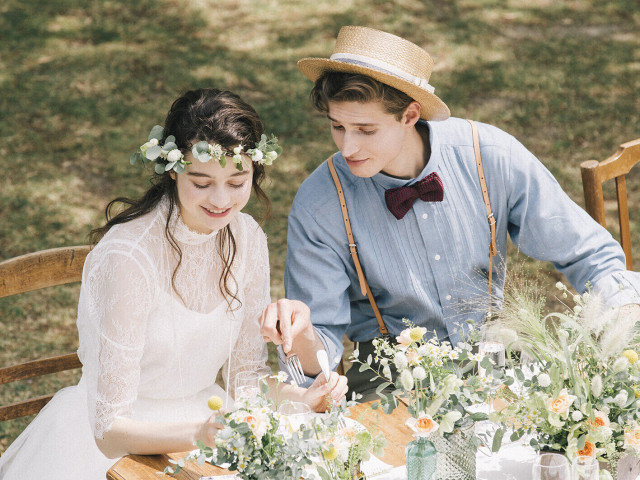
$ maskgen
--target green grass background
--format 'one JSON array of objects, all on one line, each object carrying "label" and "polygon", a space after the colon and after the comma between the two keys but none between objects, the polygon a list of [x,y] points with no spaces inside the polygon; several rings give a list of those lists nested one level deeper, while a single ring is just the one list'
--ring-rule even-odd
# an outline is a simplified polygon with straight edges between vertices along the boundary
[{"label": "green grass background", "polygon": [[[0,260],[41,249],[85,243],[88,231],[102,222],[105,204],[117,195],[137,196],[147,188],[147,172],[129,166],[128,157],[145,140],[151,126],[162,122],[172,100],[188,89],[209,86],[234,90],[255,106],[269,130],[277,134],[286,150],[271,169],[267,191],[273,202],[273,215],[263,224],[269,238],[272,272],[272,297],[282,297],[287,215],[298,184],[334,149],[326,119],[312,111],[307,100],[311,83],[298,73],[295,61],[306,56],[329,56],[341,25],[365,25],[398,34],[424,47],[433,56],[436,66],[430,82],[455,116],[491,123],[515,135],[550,169],[575,202],[584,205],[578,164],[586,159],[604,159],[616,151],[618,144],[640,137],[640,7],[636,0],[336,0],[130,0],[126,1],[36,0],[4,0],[0,6],[0,156],[3,166],[0,181]],[[74,319],[78,288],[72,287],[0,300],[0,365],[74,349],[77,341]],[[518,274],[539,277],[547,287],[560,278],[548,265],[530,261],[511,248],[508,261]],[[6,403],[44,387],[30,383],[0,387],[0,403]],[[30,419],[0,424],[0,453],[12,441]],[[628,185],[633,216],[639,205],[640,173],[633,171]],[[640,252],[640,215],[632,223],[635,251]],[[612,200],[607,203],[612,231],[615,227]],[[49,381],[56,388],[66,378]],[[252,204],[248,209],[259,216],[260,210]]]}]

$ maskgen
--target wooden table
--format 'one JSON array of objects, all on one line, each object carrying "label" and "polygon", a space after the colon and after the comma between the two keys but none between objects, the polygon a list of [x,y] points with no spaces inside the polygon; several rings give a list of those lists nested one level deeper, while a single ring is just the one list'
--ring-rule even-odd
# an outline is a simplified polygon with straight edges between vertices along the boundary
[{"label": "wooden table", "polygon": [[[383,432],[388,443],[382,461],[395,466],[405,465],[405,460],[404,450],[407,444],[412,438],[412,432],[404,423],[409,417],[406,407],[401,404],[390,416],[379,410],[372,410],[369,403],[360,404],[350,408],[351,418],[365,425],[374,435],[379,431]],[[165,467],[170,466],[169,459],[179,459],[184,457],[188,452],[181,453],[149,456],[143,455],[131,455],[121,458],[107,473],[107,480],[159,480],[172,478],[158,473],[163,471]],[[189,462],[182,471],[174,478],[178,480],[197,480],[203,476],[212,476],[229,474],[229,471],[206,463],[201,466]]]}]

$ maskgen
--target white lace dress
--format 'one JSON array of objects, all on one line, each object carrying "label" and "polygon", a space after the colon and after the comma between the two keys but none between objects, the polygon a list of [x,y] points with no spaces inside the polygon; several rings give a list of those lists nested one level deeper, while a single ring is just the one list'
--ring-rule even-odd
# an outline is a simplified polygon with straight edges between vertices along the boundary
[{"label": "white lace dress", "polygon": [[62,389],[31,423],[0,458],[0,478],[4,480],[48,480],[59,479],[104,480],[107,470],[116,460],[105,458],[95,444],[94,435],[101,438],[116,417],[158,422],[203,421],[211,415],[206,399],[217,393],[228,404],[233,396],[233,388],[227,393],[215,380],[221,368],[224,383],[233,387],[235,373],[251,368],[268,374],[266,345],[259,333],[258,316],[270,300],[268,254],[265,234],[250,216],[240,213],[230,224],[238,249],[233,264],[232,290],[236,288],[240,305],[236,301],[231,312],[218,287],[222,263],[217,250],[216,233],[204,235],[191,232],[177,216],[173,216],[169,226],[182,252],[182,261],[174,280],[179,296],[171,286],[176,257],[164,234],[168,203],[165,199],[153,212],[128,223],[113,227],[86,258],[78,310],[79,356],[83,364],[82,377],[78,385]]}]

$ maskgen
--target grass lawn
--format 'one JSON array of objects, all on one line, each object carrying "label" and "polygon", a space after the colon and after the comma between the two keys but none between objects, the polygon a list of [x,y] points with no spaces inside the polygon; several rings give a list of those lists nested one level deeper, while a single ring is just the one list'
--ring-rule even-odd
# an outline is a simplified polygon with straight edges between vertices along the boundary
[{"label": "grass lawn", "polygon": [[[102,222],[105,204],[116,195],[138,196],[147,188],[147,172],[129,166],[128,157],[145,140],[151,126],[162,121],[173,99],[189,88],[212,86],[233,90],[257,107],[269,131],[277,134],[286,151],[271,169],[267,190],[273,202],[273,215],[263,224],[270,243],[273,298],[282,297],[287,213],[299,183],[334,150],[326,119],[312,111],[307,100],[311,83],[298,72],[295,61],[306,56],[329,56],[339,28],[344,25],[365,25],[399,34],[426,48],[437,63],[430,82],[455,116],[491,123],[513,134],[545,164],[575,201],[584,206],[579,166],[583,160],[607,158],[620,144],[640,136],[640,10],[636,0],[409,0],[263,0],[130,0],[126,1],[75,0],[5,0],[0,7],[0,157],[7,161],[0,182],[0,260],[40,249],[86,243],[89,230]],[[76,286],[0,301],[0,365],[10,365],[13,360],[72,350],[78,342],[75,328]],[[507,260],[517,274],[538,277],[549,287],[561,277],[547,264],[528,260],[512,246]],[[28,422],[20,421],[0,423],[0,453],[7,447]],[[640,209],[640,169],[636,168],[628,183],[632,215]],[[0,403],[41,388],[34,384],[0,388]],[[632,225],[635,251],[640,253],[640,216],[636,215]],[[607,205],[610,225],[615,226],[612,195]],[[261,211],[252,204],[248,209],[259,217]]]}]

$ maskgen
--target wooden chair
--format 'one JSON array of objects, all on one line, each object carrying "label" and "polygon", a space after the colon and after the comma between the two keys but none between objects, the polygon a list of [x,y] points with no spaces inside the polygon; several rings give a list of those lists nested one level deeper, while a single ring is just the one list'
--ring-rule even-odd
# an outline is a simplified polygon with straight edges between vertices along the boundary
[{"label": "wooden chair", "polygon": [[[0,298],[6,297],[44,288],[73,283],[81,281],[82,271],[86,256],[90,250],[90,246],[74,246],[45,250],[24,255],[0,262]],[[80,368],[81,364],[76,353],[70,353],[0,368],[0,385],[53,373]],[[53,396],[52,394],[13,403],[0,407],[0,421],[4,421],[34,414],[39,412]]]},{"label": "wooden chair", "polygon": [[606,227],[603,191],[602,186],[603,182],[616,178],[616,186],[620,232],[620,242],[626,257],[626,265],[628,270],[632,270],[631,237],[626,182],[625,178],[633,166],[640,162],[640,138],[635,140],[622,144],[614,155],[600,162],[594,160],[586,161],[580,165],[581,169],[586,210],[597,222]]}]

